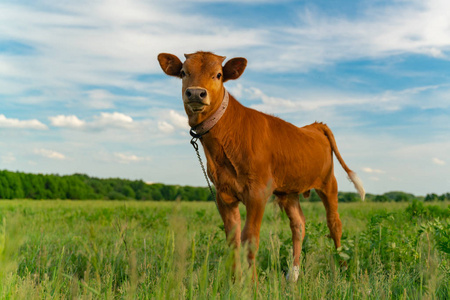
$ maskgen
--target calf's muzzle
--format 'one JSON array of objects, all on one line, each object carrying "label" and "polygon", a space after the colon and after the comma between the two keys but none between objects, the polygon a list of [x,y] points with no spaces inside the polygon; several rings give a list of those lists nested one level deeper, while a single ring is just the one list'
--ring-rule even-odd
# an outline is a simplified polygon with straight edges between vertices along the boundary
[{"label": "calf's muzzle", "polygon": [[203,88],[187,88],[185,92],[185,94],[187,97],[188,102],[198,102],[206,105],[209,103],[204,103],[206,98],[207,98],[207,90]]}]

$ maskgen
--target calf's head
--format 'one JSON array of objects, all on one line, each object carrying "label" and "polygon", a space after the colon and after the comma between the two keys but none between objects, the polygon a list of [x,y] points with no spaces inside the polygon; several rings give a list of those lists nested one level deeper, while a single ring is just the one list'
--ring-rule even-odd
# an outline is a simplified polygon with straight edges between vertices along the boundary
[{"label": "calf's head", "polygon": [[218,109],[224,96],[224,90],[223,83],[230,80],[239,78],[244,71],[247,63],[246,58],[234,58],[230,60],[222,67],[222,64],[226,57],[216,55],[209,52],[197,52],[192,54],[185,54],[186,59],[183,64],[178,57],[172,54],[162,53],[158,55],[158,60],[163,71],[168,75],[180,78],[182,79],[182,97],[185,110],[188,116],[190,126],[192,127],[202,122]]}]

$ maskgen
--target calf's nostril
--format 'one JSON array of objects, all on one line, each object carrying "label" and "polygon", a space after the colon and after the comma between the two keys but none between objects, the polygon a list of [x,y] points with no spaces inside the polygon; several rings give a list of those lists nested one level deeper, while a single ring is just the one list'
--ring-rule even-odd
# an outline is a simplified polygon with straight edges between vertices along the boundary
[{"label": "calf's nostril", "polygon": [[200,88],[188,88],[185,90],[185,94],[189,101],[203,101],[207,96],[207,90]]}]

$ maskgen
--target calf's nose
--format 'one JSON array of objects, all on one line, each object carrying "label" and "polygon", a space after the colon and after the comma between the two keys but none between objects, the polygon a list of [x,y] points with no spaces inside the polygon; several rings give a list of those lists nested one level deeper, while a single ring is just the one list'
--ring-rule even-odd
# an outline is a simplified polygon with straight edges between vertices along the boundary
[{"label": "calf's nose", "polygon": [[185,94],[188,98],[189,101],[202,102],[207,96],[207,90],[202,88],[187,88],[185,92]]}]

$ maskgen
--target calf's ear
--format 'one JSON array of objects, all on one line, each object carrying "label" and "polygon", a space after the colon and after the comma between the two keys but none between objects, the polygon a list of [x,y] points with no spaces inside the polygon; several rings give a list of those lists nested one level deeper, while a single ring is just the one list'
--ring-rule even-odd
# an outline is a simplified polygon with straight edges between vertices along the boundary
[{"label": "calf's ear", "polygon": [[243,73],[245,69],[247,64],[247,60],[245,58],[239,57],[238,58],[234,58],[228,61],[223,68],[223,81],[225,82],[228,80],[233,80],[239,78]]},{"label": "calf's ear", "polygon": [[158,60],[161,67],[164,72],[168,75],[177,77],[181,78],[181,74],[180,74],[182,67],[182,63],[178,57],[172,54],[164,53],[160,53],[158,56]]}]

